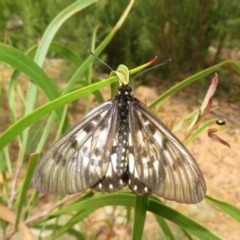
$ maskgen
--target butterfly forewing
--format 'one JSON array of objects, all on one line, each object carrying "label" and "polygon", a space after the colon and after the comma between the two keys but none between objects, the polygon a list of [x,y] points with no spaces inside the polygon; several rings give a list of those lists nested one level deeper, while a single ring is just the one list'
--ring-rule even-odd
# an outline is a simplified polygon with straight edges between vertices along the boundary
[{"label": "butterfly forewing", "polygon": [[[129,177],[131,180],[130,187],[135,193],[140,194],[150,191],[150,192],[171,200],[186,203],[195,203],[199,202],[204,198],[206,191],[206,185],[202,174],[196,162],[190,153],[152,112],[142,103],[136,99],[130,104],[129,110],[130,140],[129,142],[131,150],[129,156]],[[142,189],[134,185],[133,182],[135,178],[142,183]]]},{"label": "butterfly forewing", "polygon": [[117,102],[114,100],[109,100],[93,110],[87,115],[74,127],[68,132],[58,141],[51,148],[44,156],[41,160],[34,173],[33,182],[34,187],[43,193],[62,194],[72,194],[82,191],[95,185],[103,179],[109,167],[112,153],[112,147],[116,130],[117,120]]}]

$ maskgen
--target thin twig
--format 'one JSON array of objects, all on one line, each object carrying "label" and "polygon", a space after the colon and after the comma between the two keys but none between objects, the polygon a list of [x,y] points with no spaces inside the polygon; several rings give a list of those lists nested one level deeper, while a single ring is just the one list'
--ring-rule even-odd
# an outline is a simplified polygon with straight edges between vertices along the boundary
[{"label": "thin twig", "polygon": [[[14,200],[16,195],[16,188],[17,182],[20,172],[20,161],[21,151],[22,150],[20,150],[18,156],[17,162],[16,169],[12,183],[11,190],[11,194],[8,204],[8,208],[12,209]],[[21,145],[19,145],[19,148],[21,149]]]},{"label": "thin twig", "polygon": [[67,202],[72,200],[80,196],[81,194],[80,192],[79,194],[75,194],[70,196],[68,196],[62,200],[58,201],[55,205],[52,206],[48,209],[29,218],[24,221],[24,222],[26,225],[30,223],[34,222],[40,219],[45,217],[54,210],[58,207],[67,203]]}]

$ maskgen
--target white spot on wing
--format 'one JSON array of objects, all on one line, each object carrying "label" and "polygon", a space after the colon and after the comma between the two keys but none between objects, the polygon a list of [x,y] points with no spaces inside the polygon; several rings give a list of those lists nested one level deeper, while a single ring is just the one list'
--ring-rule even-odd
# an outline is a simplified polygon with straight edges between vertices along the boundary
[{"label": "white spot on wing", "polygon": [[[80,171],[83,169],[84,170],[88,168],[89,164],[89,157],[84,156],[82,160],[82,165],[82,169],[76,168],[78,169],[77,170],[78,172],[82,172]],[[92,167],[91,165],[90,168]]]},{"label": "white spot on wing", "polygon": [[80,133],[79,131],[77,135],[75,135],[76,139],[76,141],[80,142],[83,141],[81,140],[85,138],[84,137],[88,134],[84,131],[80,131]]},{"label": "white spot on wing", "polygon": [[95,125],[97,125],[97,122],[94,120],[92,120],[92,124]]},{"label": "white spot on wing", "polygon": [[[111,162],[109,164],[108,171],[107,169],[106,176],[108,177],[112,177],[113,175],[113,171],[116,172],[117,170],[116,171],[117,161],[117,153],[113,153],[111,156]],[[115,146],[116,144],[115,139],[113,145]]]},{"label": "white spot on wing", "polygon": [[139,142],[143,142],[144,141],[142,132],[139,130],[137,133],[137,138]]},{"label": "white spot on wing", "polygon": [[146,177],[148,177],[148,167],[147,162],[148,162],[146,158],[144,158],[142,159],[143,171],[143,175]]},{"label": "white spot on wing", "polygon": [[163,154],[170,165],[172,168],[173,164],[173,160],[171,156],[167,150],[165,150],[164,149]]},{"label": "white spot on wing", "polygon": [[135,165],[134,162],[134,157],[130,152],[128,160],[129,166],[129,172],[132,173],[134,172]]},{"label": "white spot on wing", "polygon": [[153,136],[153,137],[157,142],[162,143],[165,138],[162,134],[159,133],[161,132],[156,131]]},{"label": "white spot on wing", "polygon": [[155,170],[156,178],[158,179],[160,177],[158,173],[159,172],[158,169],[160,168],[159,163],[160,162],[155,160],[153,163],[153,166]]},{"label": "white spot on wing", "polygon": [[149,121],[145,121],[144,120],[143,125],[148,126],[149,125]]}]

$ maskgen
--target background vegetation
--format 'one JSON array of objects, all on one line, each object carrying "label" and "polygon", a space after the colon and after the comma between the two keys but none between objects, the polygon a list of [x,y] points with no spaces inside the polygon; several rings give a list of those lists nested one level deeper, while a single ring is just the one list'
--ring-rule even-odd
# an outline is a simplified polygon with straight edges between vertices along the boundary
[{"label": "background vegetation", "polygon": [[[44,239],[46,232],[50,240],[57,239],[66,233],[77,239],[96,239],[98,232],[87,232],[86,226],[88,215],[105,206],[122,206],[120,214],[126,226],[132,224],[131,231],[132,239],[141,239],[147,210],[153,213],[165,239],[178,239],[167,220],[173,222],[185,238],[192,239],[194,235],[200,239],[222,239],[209,229],[161,202],[156,196],[140,198],[126,191],[108,195],[98,194],[88,191],[78,196],[54,198],[42,196],[31,187],[31,180],[38,157],[47,143],[47,139],[56,139],[69,128],[70,122],[68,117],[66,104],[85,96],[86,113],[90,107],[90,98],[88,94],[93,94],[99,104],[104,99],[99,89],[112,84],[117,81],[116,77],[101,81],[92,75],[92,63],[94,59],[86,50],[91,49],[114,69],[121,63],[126,64],[130,69],[158,55],[161,62],[171,57],[174,61],[166,67],[152,70],[175,81],[183,80],[183,76],[190,76],[158,97],[149,107],[154,107],[162,100],[194,82],[198,81],[227,65],[239,78],[240,66],[236,62],[228,60],[222,62],[220,53],[225,48],[239,47],[239,41],[240,3],[236,0],[229,2],[221,0],[176,1],[152,0],[144,1],[136,0],[133,6],[129,6],[135,1],[82,0],[78,1],[36,1],[26,0],[19,2],[11,0],[0,0],[0,34],[2,43],[0,45],[0,59],[2,66],[9,69],[11,76],[7,77],[2,74],[0,85],[1,93],[1,120],[0,151],[0,174],[2,178],[0,182],[0,236],[9,239],[19,231],[24,239]],[[64,84],[53,80],[42,68],[44,60],[47,66],[47,58],[64,58],[71,67]],[[191,119],[193,129],[187,141],[193,140],[214,121],[203,121],[203,111],[196,110],[186,118]],[[238,222],[240,222],[240,210],[235,206],[208,196],[205,199]],[[104,220],[113,233],[115,214],[115,210],[111,219]],[[78,222],[82,223],[82,228],[75,228]],[[105,71],[104,66],[100,65],[98,71]],[[134,68],[130,73],[138,72],[140,68]],[[44,205],[44,211],[39,211],[40,205]],[[182,125],[184,120],[177,125],[179,129]],[[133,218],[131,209],[135,209]],[[36,229],[36,234],[31,233]],[[24,73],[24,79],[20,73]],[[7,89],[3,88],[6,83]]]},{"label": "background vegetation", "polygon": [[[220,53],[223,48],[232,48],[239,45],[239,29],[240,21],[239,0],[234,0],[229,2],[221,0],[199,0],[195,1],[187,0],[176,4],[175,0],[166,1],[151,0],[147,1],[136,1],[130,14],[124,23],[123,28],[114,37],[104,51],[105,59],[112,68],[116,69],[119,63],[127,63],[130,68],[134,67],[157,55],[161,61],[170,58],[174,59],[167,69],[155,69],[158,73],[163,74],[163,72],[175,80],[180,80],[182,75],[186,73],[193,73],[220,61]],[[55,16],[70,3],[75,1],[36,1],[26,0],[19,2],[10,0],[6,1],[1,0],[0,5],[1,10],[0,32],[1,40],[23,51],[27,50],[34,44],[40,41],[42,35],[48,25]],[[100,43],[119,18],[128,1],[112,1],[102,0],[71,17],[58,32],[54,38],[54,40],[63,44],[72,49],[81,58],[85,58],[89,53],[85,50],[90,48],[89,41],[96,26],[100,26],[97,35],[96,43]]]}]

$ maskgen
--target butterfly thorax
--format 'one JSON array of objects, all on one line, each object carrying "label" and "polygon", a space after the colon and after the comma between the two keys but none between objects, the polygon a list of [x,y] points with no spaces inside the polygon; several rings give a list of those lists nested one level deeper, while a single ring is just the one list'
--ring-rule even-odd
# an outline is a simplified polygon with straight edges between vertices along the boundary
[{"label": "butterfly thorax", "polygon": [[119,177],[127,173],[127,163],[126,158],[128,141],[129,127],[129,102],[133,101],[133,98],[131,94],[132,88],[127,85],[123,85],[119,87],[119,92],[115,99],[118,103],[118,128],[116,152],[117,154],[117,163],[116,167],[117,171],[117,174]]}]

